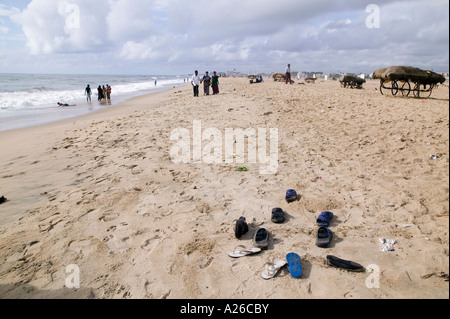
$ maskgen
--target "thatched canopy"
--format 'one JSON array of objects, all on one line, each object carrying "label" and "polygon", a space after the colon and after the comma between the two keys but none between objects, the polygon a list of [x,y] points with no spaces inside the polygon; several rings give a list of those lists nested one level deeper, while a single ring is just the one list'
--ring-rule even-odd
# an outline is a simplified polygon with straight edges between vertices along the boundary
[{"label": "thatched canopy", "polygon": [[396,80],[418,82],[422,84],[430,84],[445,83],[445,78],[441,75],[434,72],[413,67],[409,66],[390,66],[392,67],[377,69],[373,74],[373,78],[380,79],[384,81],[389,80],[391,81]]}]

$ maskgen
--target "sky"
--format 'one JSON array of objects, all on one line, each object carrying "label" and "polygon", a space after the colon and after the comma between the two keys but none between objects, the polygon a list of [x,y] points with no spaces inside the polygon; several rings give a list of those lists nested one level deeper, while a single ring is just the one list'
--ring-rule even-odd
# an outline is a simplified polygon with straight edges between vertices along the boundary
[{"label": "sky", "polygon": [[283,72],[289,62],[293,71],[360,73],[371,73],[378,68],[396,65],[408,65],[438,72],[449,72],[449,0],[215,0],[95,0],[0,0],[0,73],[116,74],[163,74],[168,75],[191,74],[194,70],[226,72],[233,69],[247,74]]}]

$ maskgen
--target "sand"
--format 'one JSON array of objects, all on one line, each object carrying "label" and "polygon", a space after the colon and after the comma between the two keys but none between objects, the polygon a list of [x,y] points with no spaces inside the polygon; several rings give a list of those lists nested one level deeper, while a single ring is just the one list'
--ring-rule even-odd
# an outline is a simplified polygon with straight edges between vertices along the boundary
[{"label": "sand", "polygon": [[[287,85],[267,79],[261,84],[248,84],[248,79],[220,79],[220,95],[194,97],[190,85],[129,100],[104,111],[52,124],[0,133],[0,193],[9,199],[0,206],[0,298],[101,298],[234,299],[238,298],[299,299],[357,299],[449,298],[449,293],[449,216],[449,89],[442,86],[434,90],[431,98],[427,100],[384,96],[377,90],[378,81],[368,81],[361,90],[341,88],[337,81]],[[275,174],[260,174],[261,163],[193,163],[173,163],[170,153],[176,142],[169,138],[175,128],[186,128],[193,138],[193,121],[201,121],[202,130],[214,127],[224,134],[226,128],[278,128],[278,166]],[[266,263],[286,256],[290,252],[296,252],[302,259],[303,276],[293,279],[285,267],[272,280],[261,279],[261,273]],[[227,255],[238,245],[252,246],[252,236],[260,226],[270,232],[268,249],[259,254],[233,259]],[[330,228],[335,236],[328,249],[315,246],[317,216],[325,209],[335,213]],[[359,263],[372,272],[351,272],[326,265],[327,254]],[[233,227],[240,215],[246,217],[250,231],[240,239],[235,239]],[[280,206],[287,214],[283,224],[271,223],[271,210]],[[379,238],[395,239],[394,251],[382,252]],[[288,204],[284,197],[287,189],[295,189],[301,198]],[[248,171],[236,171],[243,164]]]}]

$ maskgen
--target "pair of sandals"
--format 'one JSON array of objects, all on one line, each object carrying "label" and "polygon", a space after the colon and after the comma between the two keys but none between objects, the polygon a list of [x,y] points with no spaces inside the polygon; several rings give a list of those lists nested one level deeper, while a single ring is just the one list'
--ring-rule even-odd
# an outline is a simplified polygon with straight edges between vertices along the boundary
[{"label": "pair of sandals", "polygon": [[328,228],[330,222],[333,217],[333,213],[329,211],[323,211],[319,216],[316,221],[319,226],[319,228],[317,232],[316,245],[317,246],[323,248],[324,248],[328,247],[331,242],[333,235],[332,231]]}]

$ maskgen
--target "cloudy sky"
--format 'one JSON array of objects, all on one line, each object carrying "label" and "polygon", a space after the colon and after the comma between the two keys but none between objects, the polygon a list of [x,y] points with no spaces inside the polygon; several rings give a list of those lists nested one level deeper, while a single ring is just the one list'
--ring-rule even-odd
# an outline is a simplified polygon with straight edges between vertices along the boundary
[{"label": "cloudy sky", "polygon": [[449,0],[443,0],[215,0],[35,0],[2,0],[0,4],[0,73],[58,73],[129,74],[191,74],[194,69],[225,71],[235,69],[244,73],[283,72],[287,63],[291,63],[293,71],[356,72],[372,73],[377,68],[393,65],[408,65],[439,71],[449,71]]}]

